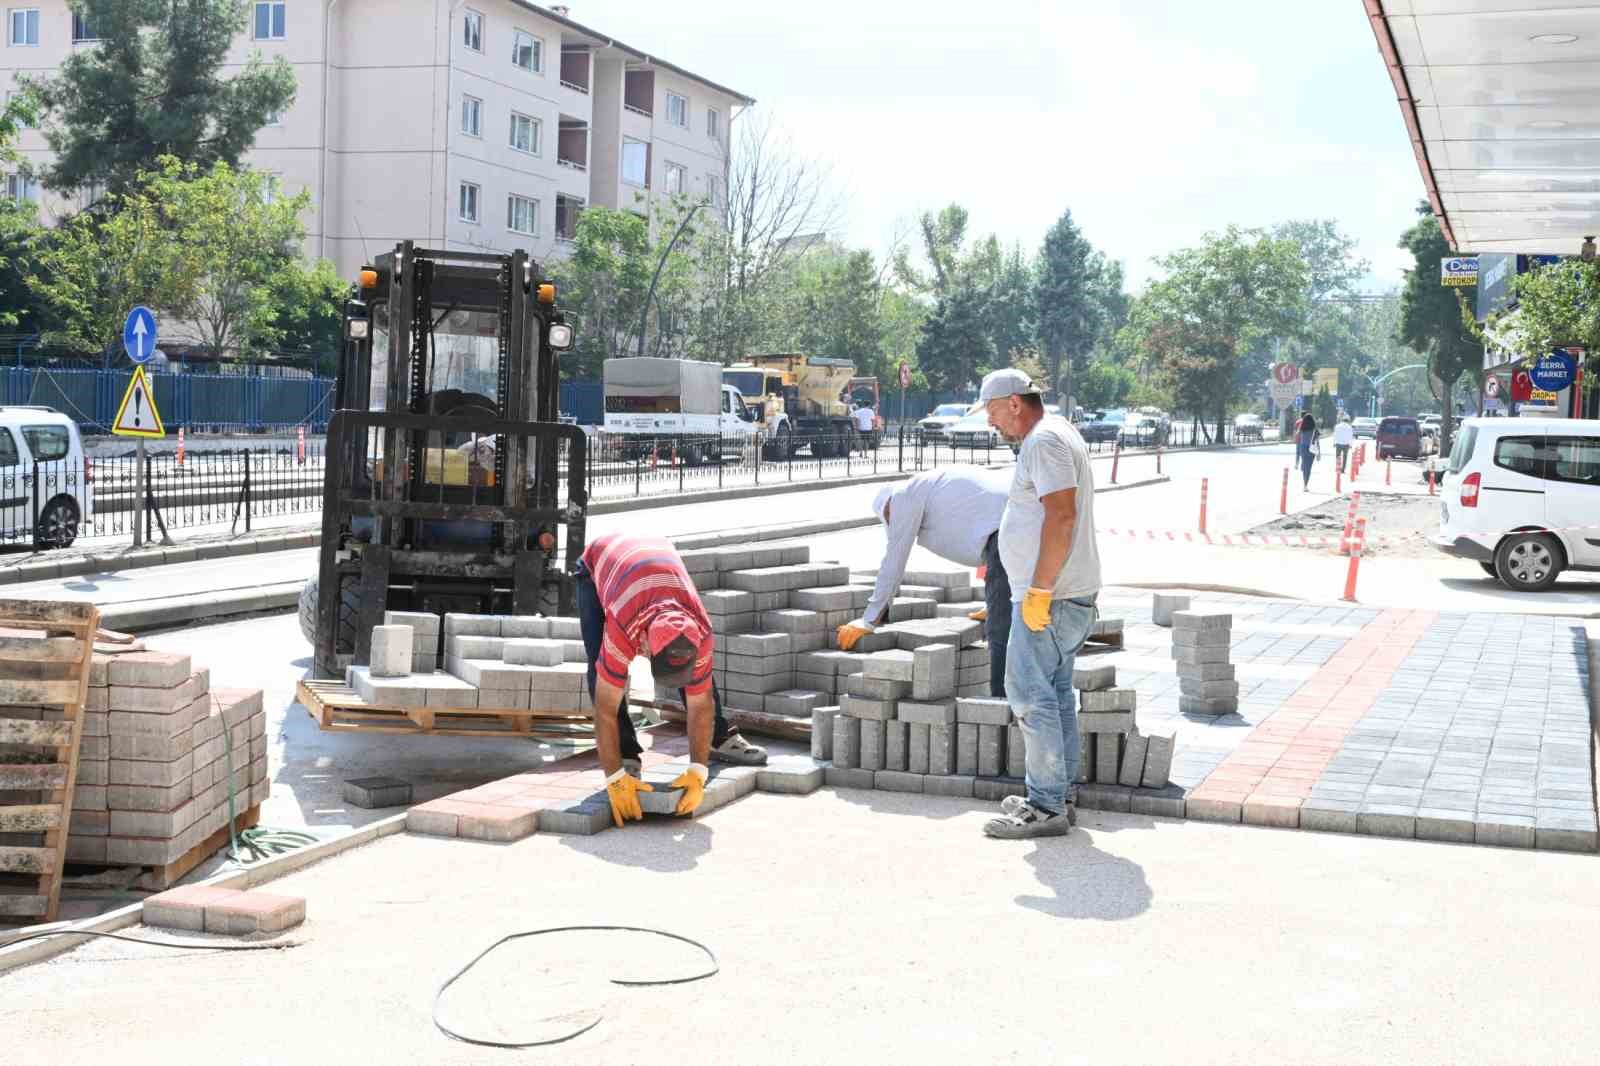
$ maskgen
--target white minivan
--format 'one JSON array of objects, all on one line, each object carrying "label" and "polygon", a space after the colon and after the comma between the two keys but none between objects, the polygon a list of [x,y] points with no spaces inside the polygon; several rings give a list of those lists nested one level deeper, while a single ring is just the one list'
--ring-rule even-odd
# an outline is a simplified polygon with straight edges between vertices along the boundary
[{"label": "white minivan", "polygon": [[1442,483],[1440,526],[1433,545],[1450,554],[1476,561],[1488,573],[1516,590],[1537,591],[1550,587],[1562,570],[1600,571],[1600,421],[1522,417],[1467,419],[1459,425]]},{"label": "white minivan", "polygon": [[0,408],[0,542],[30,543],[39,548],[63,548],[71,545],[92,513],[92,487],[77,423],[50,407],[4,406]]}]

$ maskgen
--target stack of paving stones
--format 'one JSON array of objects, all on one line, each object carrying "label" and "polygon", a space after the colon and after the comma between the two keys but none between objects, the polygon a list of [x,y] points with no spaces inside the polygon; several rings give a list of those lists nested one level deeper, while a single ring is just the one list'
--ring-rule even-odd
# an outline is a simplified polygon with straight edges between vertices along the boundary
[{"label": "stack of paving stones", "polygon": [[1231,637],[1232,615],[1224,610],[1189,609],[1169,609],[1167,613],[1173,633],[1172,656],[1175,661],[1180,683],[1180,713],[1216,716],[1238,712],[1239,706],[1239,686],[1231,660]]},{"label": "stack of paving stones", "polygon": [[[587,660],[578,619],[450,613],[443,616],[416,612],[386,612],[384,624],[373,628],[370,665],[348,667],[346,682],[370,704],[497,711],[528,710],[575,714],[591,709],[586,682]],[[443,651],[444,672],[435,670],[439,650]]]},{"label": "stack of paving stones", "polygon": [[227,825],[230,784],[237,814],[256,806],[268,797],[266,723],[261,690],[210,689],[209,671],[193,669],[189,656],[152,652],[93,656],[66,856],[69,862],[160,867],[177,862]]},{"label": "stack of paving stones", "polygon": [[1138,696],[1135,688],[1117,688],[1115,665],[1078,665],[1073,674],[1073,686],[1078,692],[1080,749],[1078,803],[1085,808],[1183,816],[1182,792],[1169,789],[1175,746],[1174,734],[1146,735],[1139,731],[1136,719]]}]

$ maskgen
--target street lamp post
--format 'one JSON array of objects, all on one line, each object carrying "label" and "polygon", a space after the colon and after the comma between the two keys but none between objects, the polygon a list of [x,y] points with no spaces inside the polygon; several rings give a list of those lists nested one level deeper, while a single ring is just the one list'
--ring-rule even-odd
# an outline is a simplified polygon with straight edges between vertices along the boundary
[{"label": "street lamp post", "polygon": [[662,270],[676,243],[694,216],[700,209],[710,205],[710,200],[704,200],[694,204],[680,223],[659,260],[650,284],[641,314],[641,321],[638,344],[638,355],[642,357],[645,353],[648,313]]},{"label": "street lamp post", "polygon": [[1375,378],[1363,373],[1362,376],[1366,378],[1372,387],[1372,395],[1370,401],[1370,417],[1377,417],[1379,404],[1378,400],[1380,385],[1389,378],[1405,370],[1423,368],[1427,367],[1427,363],[1418,363],[1405,365]]}]

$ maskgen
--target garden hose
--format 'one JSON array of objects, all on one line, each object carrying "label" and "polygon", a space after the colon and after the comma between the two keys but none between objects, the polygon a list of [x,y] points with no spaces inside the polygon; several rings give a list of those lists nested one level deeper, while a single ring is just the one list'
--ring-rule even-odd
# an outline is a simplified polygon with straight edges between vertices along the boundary
[{"label": "garden hose", "polygon": [[241,865],[247,865],[278,855],[284,854],[319,841],[316,836],[300,831],[277,829],[261,826],[240,830],[235,829],[237,810],[232,757],[231,728],[224,717],[222,722],[228,790],[227,794],[228,824],[230,840],[229,857]]}]

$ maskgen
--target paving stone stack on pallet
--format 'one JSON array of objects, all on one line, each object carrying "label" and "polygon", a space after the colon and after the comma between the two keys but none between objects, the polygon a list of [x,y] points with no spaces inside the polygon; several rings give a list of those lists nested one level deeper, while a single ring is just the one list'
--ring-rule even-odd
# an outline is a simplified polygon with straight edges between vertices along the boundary
[{"label": "paving stone stack on pallet", "polygon": [[193,670],[189,656],[152,652],[93,656],[67,853],[68,861],[96,864],[164,866],[177,862],[227,825],[230,771],[235,813],[242,816],[268,797],[265,715],[261,690],[211,689],[208,670]]},{"label": "paving stone stack on pallet", "polygon": [[1219,610],[1186,609],[1171,611],[1170,618],[1173,631],[1173,655],[1180,681],[1179,712],[1209,715],[1220,715],[1237,712],[1239,687],[1231,660],[1231,613]]}]

